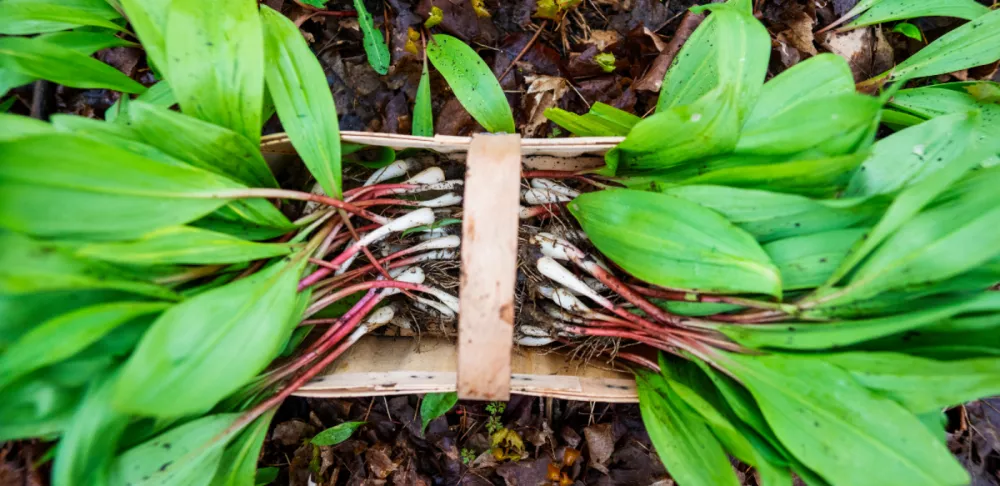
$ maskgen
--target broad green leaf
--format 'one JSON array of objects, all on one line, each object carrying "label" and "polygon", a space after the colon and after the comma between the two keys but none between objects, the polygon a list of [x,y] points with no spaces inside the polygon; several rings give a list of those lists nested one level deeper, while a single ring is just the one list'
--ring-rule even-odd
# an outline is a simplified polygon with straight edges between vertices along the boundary
[{"label": "broad green leaf", "polygon": [[779,239],[872,224],[883,212],[888,202],[880,199],[815,200],[800,196],[759,190],[707,185],[690,185],[664,188],[662,193],[690,201],[720,213],[733,224],[748,232],[761,242],[767,242]]},{"label": "broad green leaf", "polygon": [[257,461],[261,454],[261,450],[276,409],[272,409],[257,419],[227,446],[211,484],[213,486],[252,486],[256,484]]},{"label": "broad green leaf", "polygon": [[268,467],[264,468],[261,468],[256,471],[255,480],[253,484],[255,486],[265,486],[270,484],[276,480],[280,471],[280,469],[276,467]]},{"label": "broad green leaf", "polygon": [[[878,0],[852,22],[846,25],[844,29],[855,28],[863,26],[884,23],[893,21],[923,17],[952,17],[972,20],[989,12],[988,8],[972,0]],[[920,40],[919,32],[916,39]]]},{"label": "broad green leaf", "polygon": [[595,102],[587,113],[582,115],[578,115],[559,108],[547,108],[544,113],[545,117],[571,133],[575,135],[587,137],[608,136],[626,136],[641,119],[640,117],[601,102]]},{"label": "broad green leaf", "polygon": [[279,187],[258,147],[241,135],[224,127],[139,101],[130,102],[128,116],[129,124],[146,143],[178,159],[205,170],[228,177],[252,187]]},{"label": "broad green leaf", "polygon": [[108,376],[102,376],[91,384],[82,402],[61,437],[57,446],[52,471],[52,486],[73,486],[85,484],[108,484],[110,469],[115,457],[119,440],[130,420],[129,416],[119,413],[111,407],[110,396],[113,380]]},{"label": "broad green leaf", "polygon": [[81,136],[67,135],[52,136],[40,135],[0,143],[0,226],[37,236],[94,237],[100,238],[137,236],[156,229],[188,222],[208,213],[225,204],[225,200],[211,197],[211,191],[242,187],[234,182],[193,167],[168,165],[135,155],[124,150],[94,142]]},{"label": "broad green leaf", "polygon": [[894,484],[923,485],[964,484],[969,480],[966,472],[952,456],[946,447],[909,412],[894,401],[880,397],[862,387],[845,371],[830,364],[807,357],[776,355],[752,356],[720,353],[715,357],[719,363],[743,382],[751,392],[777,436],[794,456],[835,486],[844,485],[856,486]]},{"label": "broad green leaf", "polygon": [[36,40],[43,40],[48,43],[71,49],[81,53],[89,55],[101,50],[113,47],[139,47],[139,44],[126,40],[111,33],[102,32],[78,31],[72,31],[58,32],[40,35],[35,37]]},{"label": "broad green leaf", "polygon": [[423,71],[418,85],[414,104],[414,108],[412,124],[412,134],[416,136],[432,137],[434,134],[434,130],[429,74],[426,56],[423,63]]},{"label": "broad green leaf", "polygon": [[754,165],[730,167],[707,171],[702,175],[683,180],[681,184],[717,185],[753,189],[758,189],[816,197],[832,197],[841,191],[847,184],[855,170],[865,159],[866,153],[862,152],[842,156],[795,160],[765,165]]},{"label": "broad green leaf", "polygon": [[830,96],[852,93],[856,90],[850,66],[842,57],[829,53],[822,53],[794,65],[776,76],[763,85],[759,98],[744,125],[748,128],[763,124],[769,120],[783,114],[798,105],[808,104],[814,108],[823,109],[823,105],[815,101]]},{"label": "broad green leaf", "polygon": [[855,93],[848,93],[816,98],[807,103],[796,104],[781,112],[745,128],[736,147],[736,151],[741,153],[769,155],[791,154],[838,142],[840,138],[847,137],[847,142],[838,144],[837,150],[827,150],[828,155],[834,155],[851,152],[860,140],[860,133],[866,130],[877,117],[882,105],[880,99]]},{"label": "broad green leaf", "polygon": [[115,290],[175,301],[178,295],[166,288],[145,281],[138,275],[105,263],[79,258],[51,243],[40,242],[12,232],[0,230],[0,248],[5,249],[0,254],[0,293],[17,295],[29,293],[62,290],[72,290],[79,291],[95,289]]},{"label": "broad green leaf", "polygon": [[[894,233],[864,262],[854,271],[842,292],[844,296],[827,300],[832,302],[846,298],[855,299],[873,296],[888,290],[906,288],[941,281],[979,267],[1000,254],[1000,199],[996,185],[967,192],[960,198],[946,201],[924,211],[903,225]],[[987,178],[995,183],[997,177]]]},{"label": "broad green leaf", "polygon": [[778,484],[790,486],[792,479],[787,469],[787,462],[748,426],[742,422],[729,408],[724,399],[711,381],[694,363],[678,360],[668,360],[661,354],[660,359],[660,367],[671,392],[684,402],[703,419],[727,451],[740,460],[756,468],[764,484]]},{"label": "broad green leaf", "polygon": [[200,119],[232,130],[245,137],[255,146],[260,142],[264,84],[264,62],[261,24],[256,2],[252,0],[172,0],[167,13],[164,32],[170,87],[183,112]]},{"label": "broad green leaf", "polygon": [[220,233],[184,226],[174,226],[160,229],[147,234],[136,240],[124,241],[84,243],[78,246],[72,245],[74,254],[84,257],[123,264],[142,265],[187,264],[211,264],[234,263],[270,258],[289,254],[295,249],[294,245],[279,243],[256,243]]},{"label": "broad green leaf", "polygon": [[151,160],[169,165],[178,166],[188,165],[185,161],[181,161],[158,149],[145,143],[138,131],[127,125],[103,122],[99,120],[80,116],[60,114],[55,114],[50,117],[51,126],[60,132],[69,133],[94,140],[99,143],[126,150],[131,153]]},{"label": "broad green leaf", "polygon": [[0,315],[5,316],[0,321],[0,353],[26,333],[47,320],[88,306],[122,300],[136,299],[126,293],[104,290],[74,290],[13,294],[6,291],[0,292]]},{"label": "broad green leaf", "polygon": [[24,116],[4,113],[0,115],[0,141],[7,141],[30,136],[51,134],[55,132],[52,125],[36,119]]},{"label": "broad green leaf", "polygon": [[311,444],[319,446],[332,446],[343,442],[349,438],[364,422],[356,421],[344,422],[333,427],[323,430],[311,439]]},{"label": "broad green leaf", "polygon": [[287,17],[267,7],[262,7],[261,14],[265,34],[267,87],[283,126],[301,158],[328,196],[341,198],[341,154],[339,128],[333,98],[322,69],[297,28]]},{"label": "broad green leaf", "polygon": [[161,312],[170,305],[165,303],[119,302],[88,307],[53,318],[32,329],[10,346],[0,357],[0,388],[33,371],[70,357],[92,344],[117,327],[144,315]]},{"label": "broad green leaf", "polygon": [[867,232],[867,228],[855,228],[851,229],[836,230],[777,240],[764,245],[763,248],[780,272],[784,291],[813,288],[822,285],[838,266],[841,260],[846,256],[853,245]]},{"label": "broad green leaf", "polygon": [[428,59],[443,76],[459,101],[472,117],[489,132],[501,132],[512,133],[516,132],[513,116],[505,95],[496,77],[485,62],[474,50],[461,40],[445,34],[437,34],[432,37],[433,41],[428,44],[426,49]]},{"label": "broad green leaf", "polygon": [[659,112],[693,103],[720,86],[740,95],[733,100],[739,127],[748,116],[757,98],[766,75],[770,52],[770,36],[764,27],[740,1],[722,5],[715,4],[698,7],[698,11],[711,10],[711,14],[696,30],[684,45],[665,75],[656,109]]},{"label": "broad green leaf", "polygon": [[866,238],[855,247],[827,283],[829,287],[838,282],[880,244],[900,227],[908,221],[930,202],[971,169],[996,152],[999,147],[997,139],[967,144],[964,152],[918,182],[911,184],[898,195]]},{"label": "broad green leaf", "polygon": [[945,34],[904,61],[880,76],[894,80],[933,76],[961,70],[991,63],[1000,59],[1000,51],[997,47],[1000,43],[1000,10],[993,10],[974,19]]},{"label": "broad green leaf", "polygon": [[117,408],[137,414],[161,417],[177,417],[206,411],[259,373],[280,351],[293,329],[288,326],[289,316],[296,307],[296,288],[304,260],[290,263],[281,261],[251,276],[199,294],[173,306],[161,315],[145,335],[125,365],[117,382],[114,399]]},{"label": "broad green leaf", "polygon": [[897,131],[915,125],[922,123],[927,120],[901,111],[890,109],[883,109],[880,116],[881,118],[880,122],[891,129]]},{"label": "broad green leaf", "polygon": [[644,281],[668,288],[690,289],[711,293],[756,293],[781,296],[781,284],[778,272],[765,253],[751,236],[733,225],[719,214],[689,201],[661,194],[621,189],[582,194],[569,204],[569,209],[593,243],[603,254],[634,276]]},{"label": "broad green leaf", "polygon": [[687,316],[706,316],[744,309],[744,306],[724,303],[705,302],[667,301],[663,300],[652,300],[656,305],[675,314]]},{"label": "broad green leaf", "polygon": [[9,35],[26,35],[63,30],[81,26],[91,26],[124,31],[125,29],[111,20],[120,18],[120,14],[104,1],[94,0],[72,0],[68,1],[40,0],[6,0],[0,3],[0,34]]},{"label": "broad green leaf", "polygon": [[736,100],[738,94],[730,88],[721,88],[706,95],[693,104],[673,107],[661,111],[636,123],[624,140],[608,152],[605,157],[607,165],[604,175],[630,175],[671,168],[691,160],[729,152],[737,145],[740,125]]},{"label": "broad green leaf", "polygon": [[[169,108],[176,104],[176,100],[166,80],[158,82],[147,89],[147,91],[139,95],[135,100],[144,102],[151,105],[163,108]],[[114,122],[118,120],[119,116],[127,113],[130,101],[125,98],[121,98],[105,111],[105,119],[109,122]]]},{"label": "broad green leaf", "polygon": [[979,110],[982,106],[974,97],[954,83],[927,86],[900,90],[893,95],[888,103],[889,106],[925,119],[933,118],[938,116]]},{"label": "broad green leaf", "polygon": [[817,358],[846,370],[863,386],[884,394],[914,413],[921,413],[939,410],[965,402],[1000,394],[1000,358],[977,358],[954,361],[940,361],[911,356],[902,353],[850,352],[824,355]]},{"label": "broad green leaf", "polygon": [[205,486],[209,484],[223,456],[225,445],[237,431],[228,431],[229,426],[239,418],[239,414],[230,413],[204,416],[171,429],[120,454],[114,462],[109,486],[174,486]]},{"label": "broad green leaf", "polygon": [[974,357],[991,357],[995,359],[1000,357],[1000,333],[996,329],[1000,322],[996,315],[985,314],[981,316],[973,316],[954,318],[923,327],[915,331],[909,331],[862,343],[851,348],[859,350],[904,352],[911,355],[940,360],[959,360]]},{"label": "broad green leaf", "polygon": [[918,41],[923,41],[923,35],[919,28],[912,24],[907,22],[897,23],[893,28],[892,32],[901,34],[911,39]]},{"label": "broad green leaf", "polygon": [[962,314],[981,313],[991,313],[995,316],[1000,310],[1000,296],[984,293],[955,302],[945,302],[939,305],[898,315],[854,320],[846,320],[826,323],[806,322],[786,322],[774,324],[720,325],[718,330],[742,345],[753,348],[770,348],[804,350],[831,349],[925,327]]},{"label": "broad green leaf", "polygon": [[425,431],[430,422],[438,417],[442,416],[454,407],[458,400],[456,392],[446,392],[444,393],[431,393],[424,396],[420,407],[420,411],[422,426],[421,430]]},{"label": "broad green leaf", "polygon": [[373,18],[366,8],[363,0],[354,0],[354,6],[358,15],[358,23],[362,32],[363,38],[363,44],[370,66],[379,74],[383,75],[387,74],[390,63],[390,58],[389,49],[385,42],[382,32],[375,28]]},{"label": "broad green leaf", "polygon": [[721,445],[705,422],[679,397],[672,391],[662,376],[641,371],[636,376],[642,418],[652,443],[672,478],[681,486],[738,485],[738,480]]},{"label": "broad green leaf", "polygon": [[[0,71],[16,73],[31,79],[43,79],[74,88],[95,89],[107,89],[131,93],[142,93],[146,88],[114,68],[93,58],[88,55],[47,42],[43,39],[16,37],[0,37]],[[5,86],[0,86],[4,91],[16,85]]]},{"label": "broad green leaf", "polygon": [[927,177],[962,154],[976,126],[976,118],[963,113],[957,113],[938,117],[915,126],[900,131],[875,143],[870,156],[864,162],[852,178],[845,195],[849,197],[859,197],[891,193]]},{"label": "broad green leaf", "polygon": [[148,58],[160,73],[169,78],[166,48],[164,37],[164,32],[166,27],[168,9],[174,0],[118,0],[146,52]]},{"label": "broad green leaf", "polygon": [[70,387],[53,379],[42,372],[37,372],[0,391],[0,441],[7,441],[32,438],[45,438],[50,440],[65,429],[73,418],[74,413],[86,390],[81,386]]},{"label": "broad green leaf", "polygon": [[247,240],[255,241],[275,238],[295,229],[294,225],[272,204],[268,201],[263,199],[245,199],[232,202],[203,218],[192,222],[191,226],[226,234]]}]

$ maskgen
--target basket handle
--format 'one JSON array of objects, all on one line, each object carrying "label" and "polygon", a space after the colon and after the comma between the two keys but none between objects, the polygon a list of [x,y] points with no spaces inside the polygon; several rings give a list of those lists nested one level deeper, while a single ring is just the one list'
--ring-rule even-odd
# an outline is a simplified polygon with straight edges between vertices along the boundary
[{"label": "basket handle", "polygon": [[457,389],[459,398],[477,400],[508,400],[510,395],[511,363],[514,311],[514,297],[519,219],[518,215],[521,165],[521,138],[515,134],[490,135],[480,134],[473,136],[467,155],[463,212],[458,340]]}]

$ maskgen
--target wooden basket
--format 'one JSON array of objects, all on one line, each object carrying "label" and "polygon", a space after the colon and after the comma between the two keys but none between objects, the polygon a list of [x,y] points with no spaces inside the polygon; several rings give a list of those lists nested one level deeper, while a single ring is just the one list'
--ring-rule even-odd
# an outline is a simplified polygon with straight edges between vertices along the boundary
[{"label": "wooden basket", "polygon": [[[511,393],[568,399],[613,402],[637,402],[633,376],[625,370],[578,362],[551,349],[513,348],[512,341],[520,176],[522,166],[529,170],[578,170],[603,165],[603,154],[622,139],[616,138],[522,139],[516,135],[495,135],[481,134],[470,137],[438,136],[426,137],[342,131],[342,141],[396,149],[417,148],[465,157],[467,163],[462,232],[459,332],[456,342],[439,338],[394,338],[369,336],[356,343],[326,371],[295,394],[312,397],[341,397],[457,391],[461,399],[506,400]],[[285,134],[275,134],[262,139],[262,150],[270,160],[296,154]],[[476,275],[476,279],[466,279],[464,275]]]}]

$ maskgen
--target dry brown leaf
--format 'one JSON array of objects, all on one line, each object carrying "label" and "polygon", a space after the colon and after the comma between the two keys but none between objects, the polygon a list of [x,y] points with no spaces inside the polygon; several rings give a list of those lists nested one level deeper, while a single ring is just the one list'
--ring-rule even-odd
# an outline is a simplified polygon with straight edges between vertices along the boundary
[{"label": "dry brown leaf", "polygon": [[800,12],[793,19],[789,19],[788,29],[778,34],[777,39],[782,42],[786,43],[802,52],[813,56],[818,54],[814,44],[814,36],[813,32],[815,21],[806,12]]},{"label": "dry brown leaf", "polygon": [[605,51],[608,47],[621,41],[621,36],[618,32],[609,30],[592,30],[590,38],[585,42],[595,45],[599,51]]},{"label": "dry brown leaf", "polygon": [[522,131],[524,136],[529,137],[539,136],[549,120],[543,115],[545,110],[556,106],[559,101],[569,90],[569,83],[565,78],[554,76],[526,76],[526,81],[530,84],[523,99],[524,109],[528,114],[527,121]]},{"label": "dry brown leaf", "polygon": [[607,465],[611,457],[615,450],[615,444],[611,423],[607,423],[589,426],[584,429],[584,434],[590,461],[588,465],[607,474]]}]

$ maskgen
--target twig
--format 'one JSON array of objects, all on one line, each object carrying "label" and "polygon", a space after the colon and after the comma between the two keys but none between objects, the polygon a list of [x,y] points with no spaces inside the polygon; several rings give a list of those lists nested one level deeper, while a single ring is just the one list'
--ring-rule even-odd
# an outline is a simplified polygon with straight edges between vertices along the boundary
[{"label": "twig", "polygon": [[498,78],[498,81],[502,83],[507,74],[508,74],[519,60],[523,57],[538,38],[547,25],[548,20],[544,20],[530,40],[525,45],[522,49]]}]

